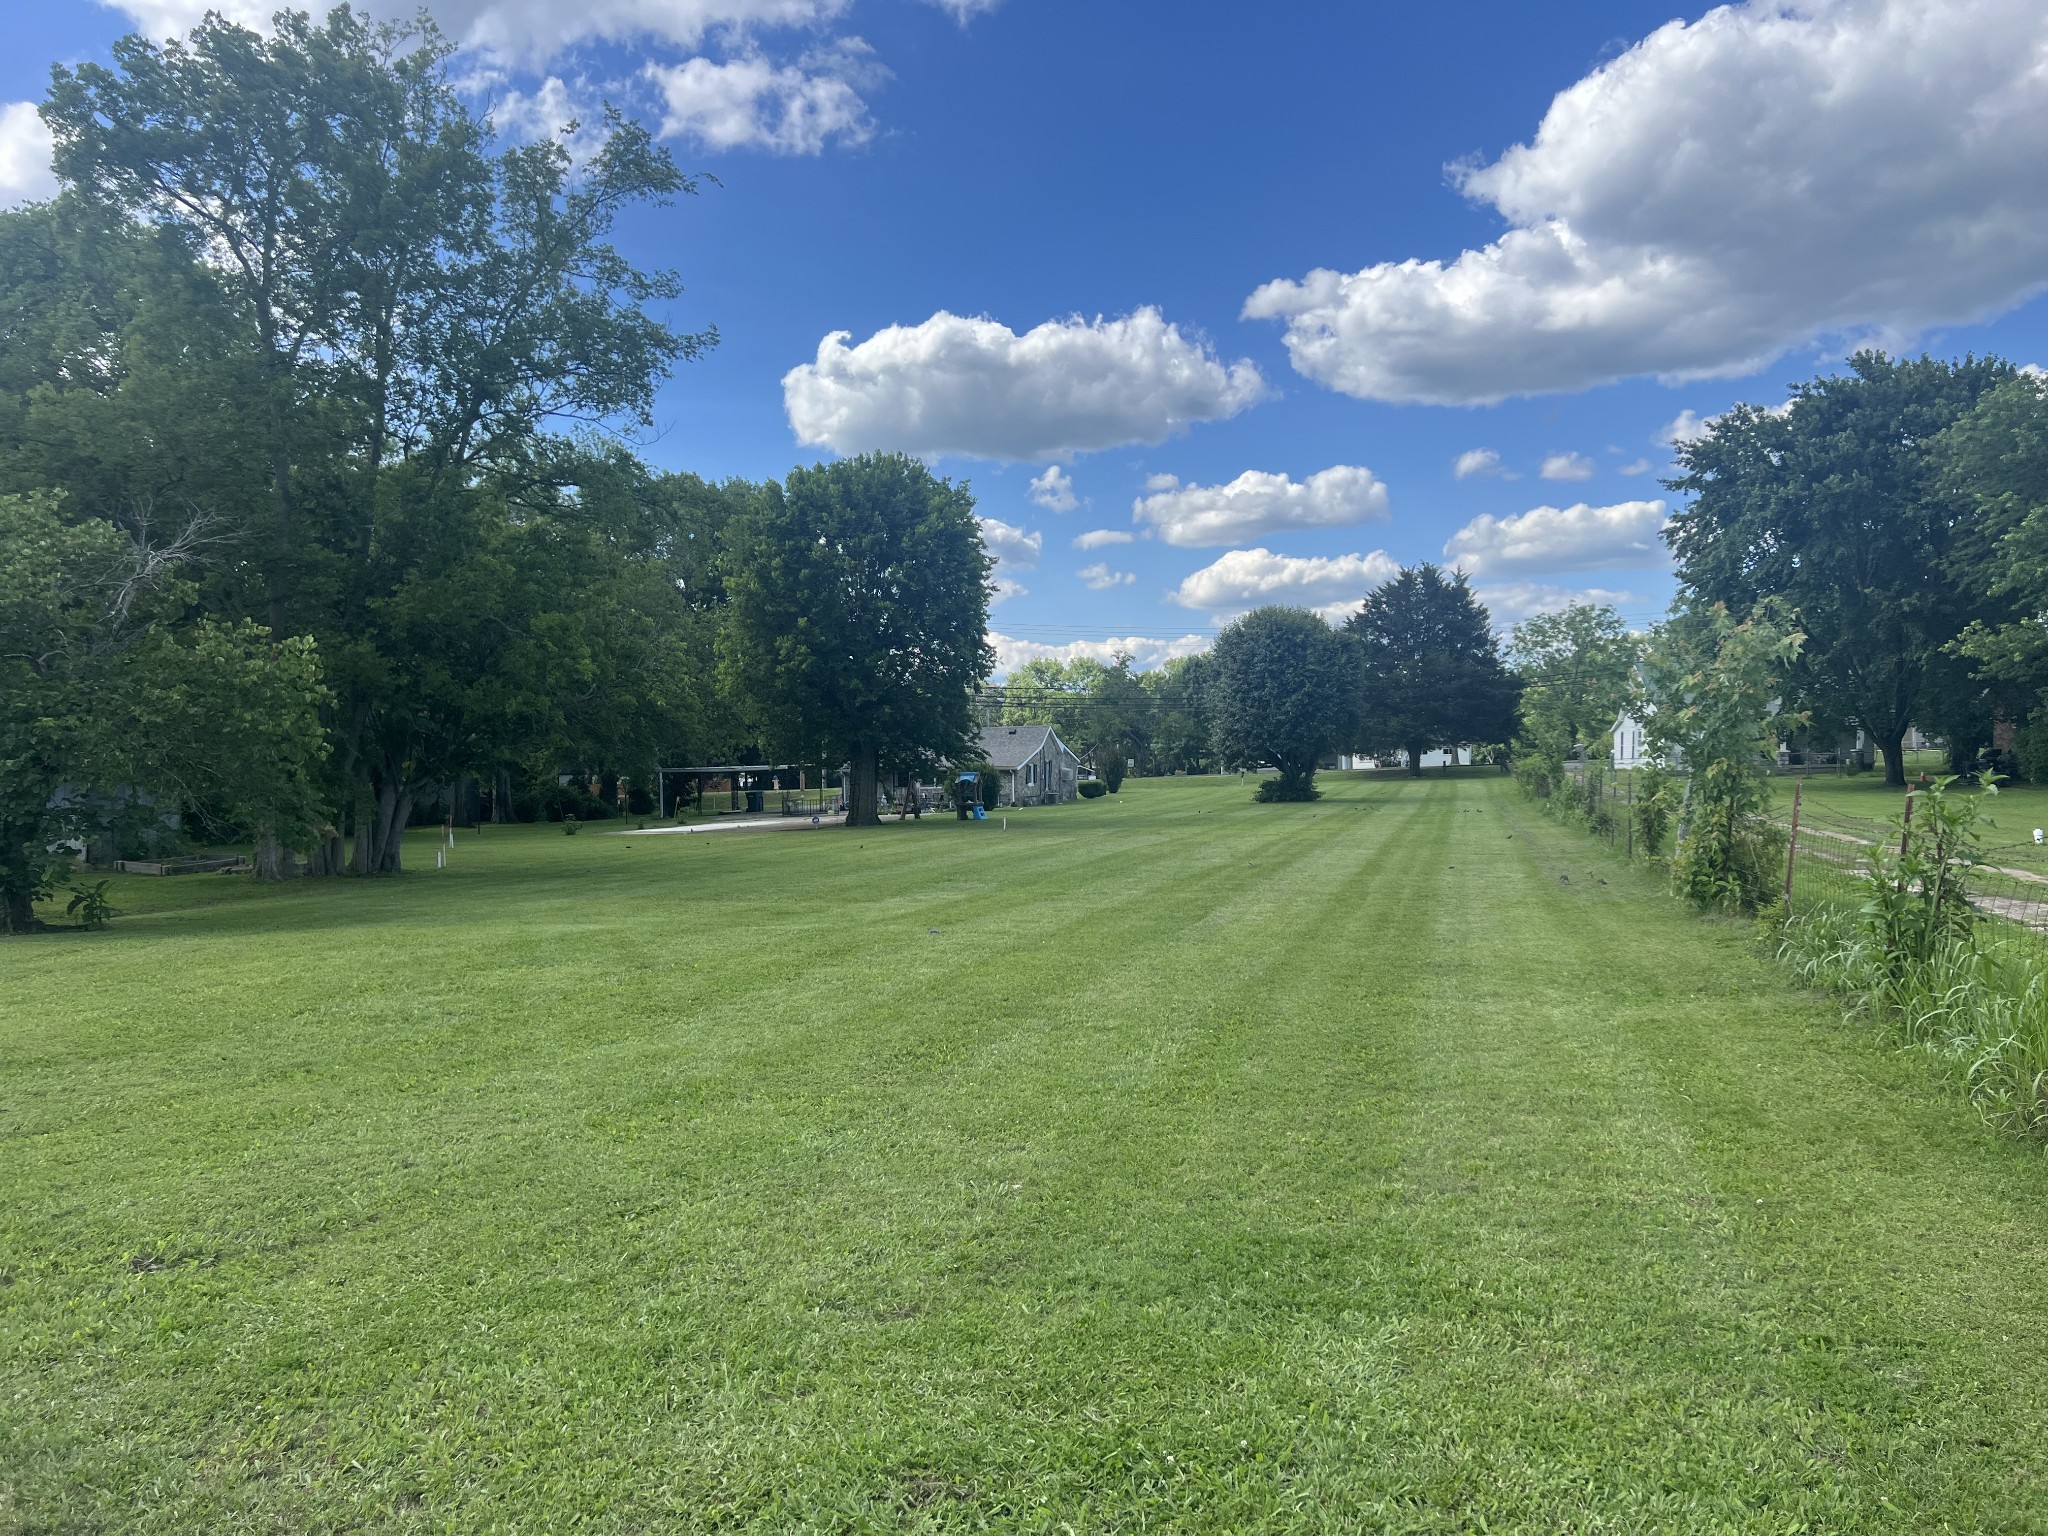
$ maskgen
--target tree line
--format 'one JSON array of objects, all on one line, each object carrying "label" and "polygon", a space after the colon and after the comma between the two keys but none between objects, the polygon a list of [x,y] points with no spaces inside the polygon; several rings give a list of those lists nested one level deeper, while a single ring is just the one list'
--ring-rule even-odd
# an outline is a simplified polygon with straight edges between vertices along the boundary
[{"label": "tree line", "polygon": [[1272,767],[1258,797],[1270,801],[1313,800],[1318,766],[1334,754],[1404,755],[1412,774],[1430,749],[1506,743],[1514,734],[1520,682],[1507,665],[1489,616],[1462,575],[1427,563],[1400,570],[1335,627],[1317,611],[1278,605],[1252,610],[1224,629],[1210,652],[1174,659],[1149,673],[1133,674],[1131,656],[1028,661],[1002,692],[1002,719],[1009,724],[1052,724],[1116,786],[1128,764],[1147,774]]},{"label": "tree line", "polygon": [[1995,359],[1897,360],[1866,352],[1772,408],[1736,406],[1679,449],[1672,541],[1682,601],[1652,637],[1632,635],[1612,611],[1578,606],[1499,635],[1462,576],[1424,564],[1401,572],[1337,625],[1303,609],[1258,609],[1225,630],[1211,651],[1140,674],[1129,659],[1031,663],[990,696],[989,569],[969,491],[898,455],[843,460],[758,484],[653,470],[632,449],[663,379],[719,340],[660,318],[682,293],[677,274],[635,267],[610,242],[620,218],[699,190],[640,125],[609,115],[596,153],[573,161],[568,136],[506,147],[452,88],[447,43],[426,23],[373,23],[340,8],[321,20],[285,13],[267,36],[210,16],[182,40],[123,39],[109,64],[57,68],[45,106],[62,191],[52,202],[0,214],[0,924],[25,927],[75,841],[139,832],[175,808],[206,836],[254,843],[261,873],[392,873],[416,805],[473,776],[505,819],[571,781],[646,786],[657,762],[760,759],[848,767],[853,821],[873,820],[880,780],[972,760],[977,723],[1054,723],[1105,775],[1269,765],[1264,798],[1306,799],[1328,755],[1490,747],[1538,779],[1596,751],[1625,703],[1660,693],[1665,730],[1695,715],[1721,652],[1767,658],[1775,728],[1818,740],[1861,728],[1903,783],[1903,731],[1916,724],[1945,738],[1959,767],[2012,739],[2001,768],[2048,777],[2048,409],[2042,376]]},{"label": "tree line", "polygon": [[[1581,603],[1525,620],[1502,638],[1460,576],[1425,565],[1405,570],[1335,628],[1303,609],[1259,609],[1224,631],[1212,652],[1136,680],[1125,663],[1035,663],[1022,673],[1045,693],[1012,713],[1133,744],[1136,760],[1186,769],[1257,762],[1279,770],[1262,792],[1278,800],[1310,797],[1315,764],[1338,750],[1380,754],[1472,745],[1511,763],[1538,795],[1552,793],[1573,763],[1605,763],[1618,717],[1631,711],[1666,755],[1725,770],[1694,775],[1681,819],[1708,806],[1732,827],[1760,803],[1756,772],[1779,747],[1827,753],[1860,736],[1894,785],[1905,786],[1907,732],[1915,726],[1944,745],[1951,770],[2048,779],[2048,375],[1995,358],[1901,359],[1866,350],[1841,372],[1794,385],[1780,406],[1737,405],[1676,447],[1677,472],[1665,484],[1685,498],[1666,529],[1680,591],[1667,619],[1637,634],[1611,606]],[[1169,708],[1201,724],[1155,748],[1144,728]]]},{"label": "tree line", "polygon": [[286,12],[264,36],[212,16],[173,42],[125,37],[108,65],[58,66],[45,105],[61,189],[55,200],[0,215],[0,926],[21,929],[79,841],[136,834],[177,810],[206,837],[254,841],[261,873],[392,873],[415,805],[466,775],[490,785],[497,816],[571,778],[646,784],[655,763],[780,753],[795,761],[852,766],[856,819],[871,818],[878,775],[965,751],[971,685],[987,674],[988,565],[968,494],[904,458],[873,455],[750,485],[654,471],[631,450],[663,377],[716,345],[716,329],[678,330],[657,315],[682,292],[676,274],[635,267],[610,242],[620,218],[698,190],[641,126],[613,115],[593,156],[573,162],[569,136],[505,147],[452,88],[448,44],[427,23],[373,23],[341,7],[319,21]]},{"label": "tree line", "polygon": [[1798,750],[1828,751],[1860,732],[1882,760],[1888,783],[1905,786],[1907,730],[1916,727],[1945,744],[1951,769],[2048,779],[2048,439],[2048,378],[1998,359],[1896,359],[1874,351],[1856,354],[1845,372],[1799,383],[1780,406],[1737,405],[1677,448],[1678,472],[1667,484],[1688,497],[1667,528],[1681,590],[1670,618],[1643,635],[1630,634],[1614,611],[1585,604],[1520,625],[1509,650],[1527,684],[1519,754],[1540,774],[1574,756],[1606,753],[1608,729],[1621,709],[1682,716],[1725,628],[1747,625],[1797,639],[1771,678],[1772,736]]}]

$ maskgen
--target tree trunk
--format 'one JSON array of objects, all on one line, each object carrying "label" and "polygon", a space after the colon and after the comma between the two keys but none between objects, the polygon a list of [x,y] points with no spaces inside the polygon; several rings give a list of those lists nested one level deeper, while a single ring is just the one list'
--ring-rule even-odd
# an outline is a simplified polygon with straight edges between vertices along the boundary
[{"label": "tree trunk", "polygon": [[1888,729],[1882,736],[1873,730],[1872,737],[1885,759],[1886,782],[1888,786],[1903,789],[1907,782],[1905,770],[1903,745],[1905,728]]},{"label": "tree trunk", "polygon": [[373,792],[367,784],[359,785],[356,803],[353,814],[353,849],[349,870],[355,876],[365,876],[374,872],[374,817],[372,797]]},{"label": "tree trunk", "polygon": [[880,826],[878,752],[872,744],[862,742],[854,745],[851,755],[846,825],[859,827]]},{"label": "tree trunk", "polygon": [[308,858],[306,873],[309,878],[339,876],[346,872],[345,842],[339,832],[331,826],[321,828]]},{"label": "tree trunk", "polygon": [[395,874],[402,871],[402,837],[416,796],[416,786],[400,788],[396,774],[387,776],[378,788],[368,861],[362,867],[375,874]]},{"label": "tree trunk", "polygon": [[272,833],[264,832],[256,840],[253,877],[260,881],[280,881],[296,877],[297,872],[295,856]]},{"label": "tree trunk", "polygon": [[512,779],[508,770],[498,769],[493,777],[491,820],[493,824],[504,825],[509,824],[514,820]]},{"label": "tree trunk", "polygon": [[0,889],[0,933],[17,934],[35,931],[39,926],[34,914],[31,892],[25,887],[8,886]]},{"label": "tree trunk", "polygon": [[1426,748],[1420,743],[1409,743],[1406,748],[1409,760],[1408,765],[1409,776],[1419,778],[1422,774],[1421,758]]}]

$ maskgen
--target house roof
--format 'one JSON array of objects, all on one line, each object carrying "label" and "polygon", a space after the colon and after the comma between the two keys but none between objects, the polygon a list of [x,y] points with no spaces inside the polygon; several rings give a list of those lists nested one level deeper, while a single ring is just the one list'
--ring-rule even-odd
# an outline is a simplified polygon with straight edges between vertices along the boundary
[{"label": "house roof", "polygon": [[982,728],[980,735],[981,752],[990,767],[1005,770],[1017,769],[1041,753],[1050,740],[1061,751],[1073,755],[1051,726],[991,726]]}]

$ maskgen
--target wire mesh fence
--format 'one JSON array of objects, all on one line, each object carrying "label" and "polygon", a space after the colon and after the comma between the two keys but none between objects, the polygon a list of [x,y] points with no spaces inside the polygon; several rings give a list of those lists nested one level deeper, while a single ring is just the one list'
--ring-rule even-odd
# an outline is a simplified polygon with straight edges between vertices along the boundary
[{"label": "wire mesh fence", "polygon": [[[1806,793],[1804,783],[1795,781],[1794,792],[1758,821],[1756,844],[1783,867],[1773,871],[1773,884],[1780,884],[1787,910],[1796,913],[1826,906],[1855,907],[1867,900],[1872,855],[1883,847],[1900,845],[1903,817],[1916,790],[1904,791],[1887,815],[1860,814]],[[1678,812],[1686,783],[1681,775],[1648,778],[1641,772],[1592,772],[1575,763],[1553,794],[1585,828],[1625,858],[1669,858],[1682,831]],[[2035,943],[2048,955],[2048,842],[2036,842],[2031,830],[2017,837],[2002,829],[1992,829],[1966,879],[1970,905],[1992,927],[1988,937]],[[1655,794],[1660,807],[1645,804]]]},{"label": "wire mesh fence", "polygon": [[[1794,911],[1825,904],[1857,904],[1866,898],[1872,854],[1883,846],[1901,844],[1915,791],[1902,794],[1896,815],[1885,818],[1855,815],[1799,795],[1781,820],[1787,837],[1787,906]],[[1994,924],[1996,937],[2048,942],[2048,846],[2035,842],[2032,834],[2017,839],[1994,829],[1978,851],[1978,861],[1965,875],[1968,899],[1980,917]]]}]

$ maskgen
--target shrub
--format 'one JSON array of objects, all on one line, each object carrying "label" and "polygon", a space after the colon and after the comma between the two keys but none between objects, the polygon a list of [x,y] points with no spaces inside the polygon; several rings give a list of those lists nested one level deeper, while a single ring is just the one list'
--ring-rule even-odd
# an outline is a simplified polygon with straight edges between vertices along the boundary
[{"label": "shrub", "polygon": [[562,819],[562,825],[565,835],[571,836],[576,835],[580,827],[579,819],[573,814],[565,814]]},{"label": "shrub", "polygon": [[1528,755],[1517,754],[1513,760],[1512,771],[1516,779],[1526,793],[1539,800],[1548,800],[1552,795],[1561,776],[1560,766],[1530,751]]},{"label": "shrub", "polygon": [[1080,780],[1078,791],[1082,797],[1090,799],[1099,798],[1108,793],[1108,787],[1102,780],[1096,779]]},{"label": "shrub", "polygon": [[1674,874],[1680,891],[1701,906],[1733,911],[1757,911],[1769,906],[1782,881],[1787,835],[1761,816],[1742,811],[1733,801],[1710,801],[1696,809],[1675,863]]},{"label": "shrub", "polygon": [[993,811],[998,808],[1002,790],[1000,774],[993,770],[988,770],[981,777],[979,781],[981,803],[985,811]]},{"label": "shrub", "polygon": [[542,805],[547,819],[557,821],[572,817],[584,821],[607,819],[615,813],[615,808],[580,784],[554,785],[542,797]]},{"label": "shrub", "polygon": [[[1979,861],[1981,840],[1976,826],[1984,803],[1981,796],[1952,796],[1947,792],[1955,780],[1946,776],[1910,798],[1909,810],[1890,822],[1897,835],[1872,850],[1863,878],[1865,899],[1859,915],[1860,927],[1895,966],[1927,961],[1949,942],[1968,942],[1977,914],[1967,898],[1968,873]],[[1985,794],[1996,794],[1995,785],[1986,785]]]},{"label": "shrub", "polygon": [[1660,767],[1653,764],[1637,770],[1631,811],[1636,841],[1646,857],[1660,857],[1669,834],[1677,794],[1671,776]]},{"label": "shrub", "polygon": [[68,887],[73,893],[66,909],[68,915],[74,917],[87,929],[104,928],[117,913],[105,896],[110,881],[103,879],[92,883],[75,882]]},{"label": "shrub", "polygon": [[1272,777],[1261,780],[1254,796],[1255,802],[1266,803],[1309,802],[1321,798],[1321,791],[1313,786],[1312,781],[1304,783],[1281,777]]},{"label": "shrub", "polygon": [[2016,734],[2014,741],[2014,755],[2019,772],[2030,783],[2048,783],[2048,716],[2037,714],[2027,726]]}]

